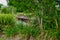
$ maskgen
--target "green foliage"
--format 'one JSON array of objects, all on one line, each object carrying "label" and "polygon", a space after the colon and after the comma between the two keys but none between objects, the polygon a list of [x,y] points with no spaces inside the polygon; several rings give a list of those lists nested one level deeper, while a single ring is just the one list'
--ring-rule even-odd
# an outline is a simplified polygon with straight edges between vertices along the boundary
[{"label": "green foliage", "polygon": [[15,17],[13,16],[15,15],[9,14],[0,14],[0,31],[4,31],[3,30],[5,31],[7,29],[8,25],[12,27],[15,25],[16,21]]},{"label": "green foliage", "polygon": [[[59,29],[60,29],[60,11],[59,8],[57,10],[55,6],[56,5],[56,0],[9,0],[9,3],[7,3],[17,9],[16,10],[17,12],[30,12],[31,13],[32,12],[32,17],[35,17],[35,19],[33,20],[31,25],[23,25],[23,23],[18,23],[18,24],[16,24],[16,26],[14,26],[12,28],[8,27],[6,33],[8,36],[15,35],[16,33],[18,33],[18,32],[25,35],[29,35],[33,37],[37,37],[40,34],[40,28],[39,28],[41,25],[40,24],[42,24],[42,28],[43,28],[43,30],[47,30],[48,32],[47,35],[55,38],[54,39],[57,38],[58,36],[60,36],[59,34],[60,34],[60,30]],[[15,24],[15,20],[12,15],[9,14],[9,15],[6,16],[6,15],[3,14],[3,16],[2,15],[0,15],[0,24],[2,24],[0,25],[3,28],[5,25],[9,25],[10,26],[10,25],[14,25]],[[10,11],[12,9],[12,7],[11,8],[9,7],[9,8],[4,8],[4,9],[2,9],[2,12],[4,12],[4,13],[9,13],[13,11]],[[41,22],[43,22],[41,23]],[[9,10],[9,11],[8,11]],[[30,16],[29,16],[30,17]],[[34,21],[34,22],[33,21]],[[2,26],[3,25],[3,26]]]},{"label": "green foliage", "polygon": [[5,35],[9,37],[14,36],[17,34],[19,30],[18,30],[16,26],[13,26],[12,28],[9,26],[8,26],[5,32]]},{"label": "green foliage", "polygon": [[9,0],[8,5],[14,6],[17,10],[17,12],[33,12],[36,7],[36,3],[35,5],[36,1],[32,0],[34,1],[30,0],[12,0],[14,1],[10,0]]},{"label": "green foliage", "polygon": [[14,25],[15,24],[15,20],[14,15],[10,14],[0,14],[0,24],[3,25]]},{"label": "green foliage", "polygon": [[11,27],[9,25],[5,31],[5,36],[6,34],[9,38],[12,34],[11,31]]},{"label": "green foliage", "polygon": [[31,29],[31,33],[29,34],[33,37],[36,37],[40,35],[40,28],[37,26],[33,26]]},{"label": "green foliage", "polygon": [[9,14],[15,14],[16,12],[16,8],[15,8],[11,6],[7,6],[9,7],[4,7],[1,9],[1,13],[7,14],[11,13]]},{"label": "green foliage", "polygon": [[21,23],[19,23],[18,25],[17,23],[17,28],[21,34],[25,36],[29,35],[33,37],[37,37],[38,36],[40,32],[40,28],[36,26],[30,25],[25,25]]},{"label": "green foliage", "polygon": [[5,40],[2,38],[0,38],[0,40]]},{"label": "green foliage", "polygon": [[2,4],[0,4],[0,9],[1,11]]},{"label": "green foliage", "polygon": [[0,25],[14,25],[15,24],[15,20],[14,15],[10,14],[0,14]]}]

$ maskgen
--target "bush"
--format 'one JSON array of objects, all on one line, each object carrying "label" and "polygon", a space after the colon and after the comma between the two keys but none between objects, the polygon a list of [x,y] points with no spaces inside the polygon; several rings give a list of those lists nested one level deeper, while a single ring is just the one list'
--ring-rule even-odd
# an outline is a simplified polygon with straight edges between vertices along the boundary
[{"label": "bush", "polygon": [[30,25],[24,25],[21,23],[20,22],[17,26],[17,28],[21,34],[22,35],[26,37],[26,35],[28,40],[28,37],[32,37],[30,36],[34,37],[38,37],[36,36],[40,35],[40,28],[38,26]]},{"label": "bush", "polygon": [[23,28],[24,27],[25,27],[22,22],[18,21],[15,26],[12,27],[12,28],[9,26],[8,26],[6,31],[5,32],[6,36],[11,37],[12,36],[16,36],[17,34],[22,32]]},{"label": "bush", "polygon": [[9,26],[8,25],[12,27],[14,26],[16,21],[14,16],[11,14],[0,14],[0,30],[7,30],[5,29]]},{"label": "bush", "polygon": [[15,19],[13,15],[11,14],[0,14],[0,25],[14,25],[15,23]]},{"label": "bush", "polygon": [[16,26],[12,27],[12,28],[9,26],[8,26],[5,32],[5,35],[9,37],[14,36],[18,33],[18,30]]},{"label": "bush", "polygon": [[9,6],[7,7],[5,7],[1,9],[1,13],[7,14],[11,13],[9,14],[15,14],[16,12],[16,11],[15,7]]}]

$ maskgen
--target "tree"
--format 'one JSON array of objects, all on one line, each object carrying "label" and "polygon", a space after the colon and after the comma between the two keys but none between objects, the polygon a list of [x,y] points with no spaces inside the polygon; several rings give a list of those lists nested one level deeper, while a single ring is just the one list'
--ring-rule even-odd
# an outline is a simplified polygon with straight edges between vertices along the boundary
[{"label": "tree", "polygon": [[3,13],[7,14],[5,13],[9,14],[9,13],[13,14],[14,13],[15,14],[16,13],[16,9],[12,6],[7,6],[9,7],[3,7],[1,11],[1,13]]},{"label": "tree", "polygon": [[[56,5],[56,0],[34,0],[32,1],[32,0],[14,0],[13,1],[11,0],[9,2],[8,4],[13,6],[16,7],[17,10],[17,12],[23,12],[28,10],[28,12],[31,12],[34,13],[34,16],[36,18],[36,21],[35,20],[33,24],[35,24],[35,25],[38,24],[37,26],[39,26],[41,30],[44,30],[45,29],[45,30],[53,30],[53,32],[52,32],[53,35],[53,32],[55,32],[56,31],[58,33],[57,30],[59,30],[60,27],[59,27],[60,26],[59,24],[60,24],[59,22],[60,21],[59,16],[58,16],[60,12],[57,12],[55,5]],[[15,3],[17,3],[15,4]],[[37,21],[37,22],[36,22]]]},{"label": "tree", "polygon": [[36,7],[34,0],[33,1],[31,0],[9,0],[8,5],[10,5],[16,7],[17,11],[18,12],[22,12],[26,11],[33,12]]},{"label": "tree", "polygon": [[0,14],[2,9],[2,4],[0,4]]}]

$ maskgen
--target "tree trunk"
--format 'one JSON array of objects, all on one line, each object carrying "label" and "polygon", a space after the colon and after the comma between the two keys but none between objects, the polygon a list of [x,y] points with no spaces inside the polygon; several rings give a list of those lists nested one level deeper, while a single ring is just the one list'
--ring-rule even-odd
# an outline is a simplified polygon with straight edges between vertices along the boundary
[{"label": "tree trunk", "polygon": [[41,16],[40,27],[42,31],[43,29],[43,16],[44,12],[43,14],[44,10],[43,3],[40,4],[42,4],[41,8],[42,8]]},{"label": "tree trunk", "polygon": [[28,33],[27,38],[27,40],[30,40],[30,35]]},{"label": "tree trunk", "polygon": [[58,40],[60,40],[60,36],[59,35]]}]

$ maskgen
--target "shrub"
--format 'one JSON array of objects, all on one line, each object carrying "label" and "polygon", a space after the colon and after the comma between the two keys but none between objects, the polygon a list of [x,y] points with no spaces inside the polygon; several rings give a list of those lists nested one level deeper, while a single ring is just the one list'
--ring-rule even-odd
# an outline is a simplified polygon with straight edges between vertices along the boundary
[{"label": "shrub", "polygon": [[14,36],[18,33],[18,30],[16,26],[12,27],[12,28],[9,26],[8,26],[5,32],[5,35],[9,37]]},{"label": "shrub", "polygon": [[16,8],[11,6],[7,6],[9,7],[5,7],[1,9],[1,13],[7,14],[11,13],[9,14],[15,14],[16,12]]},{"label": "shrub", "polygon": [[36,37],[39,35],[40,35],[40,28],[37,26],[32,25],[34,26],[31,25],[24,25],[21,23],[20,22],[17,26],[18,30],[19,30],[20,34],[26,37],[27,35],[27,39],[30,39],[31,36],[35,38]]},{"label": "shrub", "polygon": [[14,26],[16,21],[14,15],[10,14],[0,14],[0,30],[7,30],[5,29],[9,26],[8,25],[12,27]]},{"label": "shrub", "polygon": [[14,25],[15,23],[15,19],[13,15],[11,14],[0,14],[0,25]]}]

